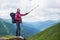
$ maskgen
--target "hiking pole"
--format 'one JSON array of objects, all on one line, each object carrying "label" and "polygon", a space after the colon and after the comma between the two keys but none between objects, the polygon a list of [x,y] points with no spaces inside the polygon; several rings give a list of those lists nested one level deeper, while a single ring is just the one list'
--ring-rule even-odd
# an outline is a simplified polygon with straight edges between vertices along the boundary
[{"label": "hiking pole", "polygon": [[38,7],[40,6],[38,4],[37,6],[33,8],[33,9],[28,12],[29,13]]}]

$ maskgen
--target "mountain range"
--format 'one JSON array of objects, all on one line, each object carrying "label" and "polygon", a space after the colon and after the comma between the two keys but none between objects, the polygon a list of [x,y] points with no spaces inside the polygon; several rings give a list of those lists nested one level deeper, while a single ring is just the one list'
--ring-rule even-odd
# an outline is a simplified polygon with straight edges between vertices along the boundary
[{"label": "mountain range", "polygon": [[[38,33],[44,30],[57,23],[58,22],[54,21],[49,20],[44,22],[37,21],[39,22],[23,22],[21,26],[21,35],[25,37],[29,37]],[[16,30],[15,32],[16,29],[16,25],[14,24],[12,24],[11,20],[6,19],[4,20],[5,19],[0,19],[0,35],[15,35]]]}]

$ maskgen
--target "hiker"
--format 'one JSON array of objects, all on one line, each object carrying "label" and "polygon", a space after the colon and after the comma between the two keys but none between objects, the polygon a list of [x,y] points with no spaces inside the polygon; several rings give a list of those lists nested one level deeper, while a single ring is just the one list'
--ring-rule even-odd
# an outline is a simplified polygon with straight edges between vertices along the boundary
[{"label": "hiker", "polygon": [[16,36],[20,36],[20,26],[22,22],[22,20],[21,16],[25,16],[29,13],[22,14],[20,13],[20,9],[18,8],[16,13],[15,14],[15,19],[17,28],[16,29]]},{"label": "hiker", "polygon": [[23,14],[20,13],[20,9],[18,8],[16,13],[12,13],[14,12],[10,13],[10,15],[12,19],[12,23],[16,23],[17,27],[16,32],[16,36],[20,36],[20,26],[22,22],[22,20],[21,16],[24,16],[28,14],[36,8],[40,6],[38,4],[37,6],[32,9],[32,10],[27,13]]}]

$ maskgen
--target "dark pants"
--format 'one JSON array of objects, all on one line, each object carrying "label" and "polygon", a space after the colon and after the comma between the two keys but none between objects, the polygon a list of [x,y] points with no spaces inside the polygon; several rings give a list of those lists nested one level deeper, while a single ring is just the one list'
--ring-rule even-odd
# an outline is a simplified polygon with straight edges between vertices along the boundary
[{"label": "dark pants", "polygon": [[16,36],[20,36],[20,22],[16,22],[17,27],[16,30]]}]

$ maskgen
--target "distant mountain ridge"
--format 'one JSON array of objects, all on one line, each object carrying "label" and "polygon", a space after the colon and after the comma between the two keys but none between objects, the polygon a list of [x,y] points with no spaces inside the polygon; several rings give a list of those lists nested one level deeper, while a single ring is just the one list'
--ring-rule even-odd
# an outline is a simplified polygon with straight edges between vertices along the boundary
[{"label": "distant mountain ridge", "polygon": [[[24,35],[28,37],[28,36],[31,36],[37,34],[39,32],[43,31],[44,30],[57,23],[57,21],[52,21],[52,20],[43,21],[43,22],[37,21],[37,22],[24,22],[22,23],[24,25],[20,27],[23,29],[22,31],[24,32],[21,32],[21,33],[25,34],[23,35],[24,36]],[[12,23],[12,20],[9,19],[3,19],[4,21],[7,22],[13,25]],[[16,25],[15,26],[16,26]],[[15,27],[16,28],[16,27]],[[27,35],[28,34],[28,35]]]},{"label": "distant mountain ridge", "polygon": [[[56,21],[51,21],[52,20],[44,21],[44,22],[40,22],[39,20],[38,22],[23,22],[21,27],[21,35],[25,37],[30,37],[30,36],[34,35],[44,30],[57,23]],[[15,35],[15,32],[16,32],[16,25],[15,24],[12,24],[11,20],[5,20],[3,19],[1,20],[6,25],[8,31],[7,31],[9,35]],[[13,25],[11,26],[11,25]],[[0,26],[1,26],[1,25]],[[13,27],[12,27],[13,26]],[[5,31],[6,32],[6,31]],[[3,34],[3,33],[2,34]],[[7,34],[7,33],[6,34]]]},{"label": "distant mountain ridge", "polygon": [[[59,22],[51,20],[46,20],[48,21],[42,21],[44,22],[39,21],[35,22],[22,22],[22,23],[25,27],[26,25],[30,27],[31,28],[35,28],[40,31],[45,29]],[[10,19],[3,19],[3,20],[12,24],[12,20]],[[8,20],[10,21],[7,21]]]}]

